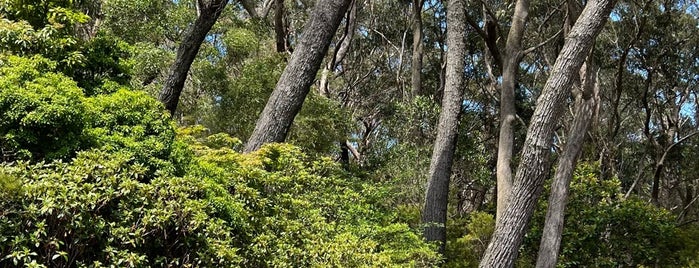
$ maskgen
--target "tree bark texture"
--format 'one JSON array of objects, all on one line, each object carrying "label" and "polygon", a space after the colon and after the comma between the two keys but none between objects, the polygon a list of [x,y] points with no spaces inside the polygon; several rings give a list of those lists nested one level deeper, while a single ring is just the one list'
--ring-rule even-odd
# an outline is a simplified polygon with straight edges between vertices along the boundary
[{"label": "tree bark texture", "polygon": [[423,94],[421,86],[422,85],[421,76],[423,61],[423,42],[422,9],[425,0],[413,0],[413,46],[411,68],[411,76],[412,96],[415,97]]},{"label": "tree bark texture", "polygon": [[440,251],[444,251],[446,240],[446,229],[447,205],[451,172],[457,137],[458,124],[462,106],[463,96],[465,56],[466,46],[464,36],[466,30],[465,19],[465,0],[453,0],[448,2],[447,13],[447,53],[446,82],[438,126],[438,131],[433,150],[429,172],[429,177],[422,217],[422,222],[424,226],[424,235],[427,241],[436,241],[441,242]]},{"label": "tree bark texture", "polygon": [[245,147],[247,153],[258,149],[265,143],[284,141],[295,117],[301,108],[313,82],[332,39],[342,19],[350,4],[351,0],[321,0],[316,3],[310,19],[306,24],[302,37],[292,54],[290,59],[257,122],[252,134]]},{"label": "tree bark texture", "polygon": [[536,267],[543,267],[550,268],[555,267],[558,259],[564,223],[565,208],[569,193],[570,184],[585,137],[594,115],[594,111],[598,101],[597,79],[596,72],[592,59],[592,55],[590,55],[581,72],[583,78],[581,90],[577,97],[575,112],[575,116],[568,134],[568,139],[563,153],[558,160],[558,165],[553,179],[546,217]]},{"label": "tree bark texture", "polygon": [[500,220],[507,205],[510,193],[512,189],[513,177],[511,164],[514,147],[514,132],[513,125],[516,119],[515,98],[515,89],[517,73],[522,55],[522,49],[521,47],[527,20],[529,5],[529,0],[517,0],[512,20],[512,25],[508,34],[502,72],[503,74],[500,98],[500,125],[498,147],[498,154],[496,170],[497,184],[497,197],[496,222]]},{"label": "tree bark texture", "polygon": [[525,233],[543,187],[543,183],[550,169],[550,152],[554,130],[558,123],[568,91],[578,74],[588,52],[592,46],[594,40],[603,27],[616,0],[593,0],[588,2],[585,8],[568,35],[555,63],[550,76],[545,85],[530,123],[509,201],[501,220],[497,222],[494,234],[479,267],[513,267]]},{"label": "tree bark texture", "polygon": [[175,113],[190,67],[197,55],[202,43],[229,1],[223,0],[197,0],[196,4],[197,8],[197,18],[194,23],[187,31],[178,48],[175,61],[171,67],[165,84],[160,94],[159,98],[171,115]]}]

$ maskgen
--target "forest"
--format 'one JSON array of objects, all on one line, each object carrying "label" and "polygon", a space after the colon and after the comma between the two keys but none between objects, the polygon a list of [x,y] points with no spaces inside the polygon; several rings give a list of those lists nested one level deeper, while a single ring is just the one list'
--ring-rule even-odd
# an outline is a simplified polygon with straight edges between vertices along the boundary
[{"label": "forest", "polygon": [[699,267],[699,3],[691,0],[93,0],[0,0],[0,267]]}]

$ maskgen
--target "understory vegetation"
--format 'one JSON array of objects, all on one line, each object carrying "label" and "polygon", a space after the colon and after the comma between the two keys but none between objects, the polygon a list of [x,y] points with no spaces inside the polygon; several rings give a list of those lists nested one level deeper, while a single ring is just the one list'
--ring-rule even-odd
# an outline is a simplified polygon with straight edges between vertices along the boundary
[{"label": "understory vegetation", "polygon": [[[249,153],[244,148],[288,63],[315,1],[231,1],[204,40],[188,73],[176,112],[167,110],[159,98],[172,64],[176,64],[178,46],[197,17],[200,1],[120,0],[84,1],[35,0],[31,1],[0,1],[0,267],[478,267],[496,230],[498,126],[498,93],[488,88],[503,79],[488,80],[497,64],[481,61],[492,56],[477,31],[464,33],[469,48],[456,140],[448,191],[446,245],[425,240],[424,208],[430,165],[444,96],[447,1],[352,1],[328,53],[283,142],[270,142]],[[681,1],[636,3],[621,1],[591,54],[597,61],[602,98],[571,178],[557,267],[699,267],[699,149],[697,92],[699,52],[697,8],[670,13],[685,3]],[[523,56],[516,88],[512,167],[519,163],[529,125],[556,54],[565,41],[554,21],[564,21],[565,11],[546,9],[559,3],[532,0],[530,31],[524,44],[540,46]],[[516,267],[536,267],[555,167],[550,171],[516,257]],[[414,4],[419,3],[423,48],[420,61],[421,90],[411,90],[410,34]],[[562,116],[550,149],[552,160],[562,157],[576,100],[572,97],[565,100],[571,111]],[[505,34],[512,6],[491,2],[495,17]],[[485,6],[469,4],[467,12],[476,27],[486,27]],[[249,2],[259,6],[253,17]],[[635,33],[623,33],[635,23]],[[353,40],[342,50],[345,38]]]}]

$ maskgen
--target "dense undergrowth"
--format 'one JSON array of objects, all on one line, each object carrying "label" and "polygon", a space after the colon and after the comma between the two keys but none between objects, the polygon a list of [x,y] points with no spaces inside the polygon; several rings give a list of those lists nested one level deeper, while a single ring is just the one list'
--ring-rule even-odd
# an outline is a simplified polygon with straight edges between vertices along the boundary
[{"label": "dense undergrowth", "polygon": [[203,127],[180,128],[179,133],[158,102],[144,93],[107,83],[100,94],[88,96],[69,78],[55,71],[53,62],[43,58],[4,57],[0,72],[2,78],[0,96],[0,138],[5,159],[0,168],[0,208],[0,266],[58,267],[63,266],[115,266],[119,267],[166,266],[244,267],[409,266],[432,266],[439,260],[438,255],[414,230],[397,220],[395,213],[381,202],[391,193],[387,188],[353,177],[329,158],[309,157],[297,147],[283,144],[271,144],[252,154],[237,153],[241,141],[224,134],[209,135]]}]

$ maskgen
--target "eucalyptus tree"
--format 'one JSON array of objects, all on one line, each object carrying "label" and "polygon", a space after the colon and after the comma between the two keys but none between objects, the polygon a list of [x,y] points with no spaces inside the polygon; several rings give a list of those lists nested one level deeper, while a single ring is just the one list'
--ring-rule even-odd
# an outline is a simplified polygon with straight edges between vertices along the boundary
[{"label": "eucalyptus tree", "polygon": [[569,88],[573,83],[576,74],[582,65],[588,52],[605,23],[615,2],[614,0],[588,1],[585,8],[569,33],[539,99],[537,106],[529,126],[520,161],[509,201],[501,220],[497,221],[494,234],[481,262],[480,267],[512,267],[517,257],[518,251],[537,203],[538,198],[543,188],[543,184],[550,167],[550,150],[553,133],[563,109],[563,104]]},{"label": "eucalyptus tree", "polygon": [[331,0],[320,0],[316,4],[303,32],[302,37],[292,53],[291,58],[259,118],[251,136],[245,145],[245,151],[249,152],[256,150],[266,143],[284,141],[296,115],[300,110],[313,82],[332,39],[342,19],[352,0],[335,1]]},{"label": "eucalyptus tree", "polygon": [[[597,76],[598,69],[594,61],[594,54],[592,49],[580,71],[580,78],[574,84],[571,90],[575,98],[574,117],[568,132],[565,148],[559,157],[552,183],[545,222],[537,260],[537,267],[555,267],[557,262],[563,230],[565,210],[572,178],[576,164],[593,118],[599,99],[599,86]],[[572,22],[576,20],[580,12],[578,1],[568,1],[567,6],[569,17],[566,21],[565,29],[570,29]]]},{"label": "eucalyptus tree", "polygon": [[458,132],[458,125],[463,103],[464,74],[466,47],[464,34],[466,30],[465,15],[465,0],[453,0],[448,2],[447,11],[447,36],[446,81],[442,103],[442,110],[440,114],[436,137],[429,170],[429,178],[422,217],[422,223],[424,227],[424,235],[427,241],[440,241],[440,251],[444,252],[446,241],[446,227],[449,186]]},{"label": "eucalyptus tree", "polygon": [[197,54],[209,31],[216,22],[228,3],[228,0],[196,0],[197,18],[187,31],[177,50],[177,55],[175,61],[171,67],[169,73],[159,97],[160,100],[171,115],[174,115],[190,68],[195,59]]}]

